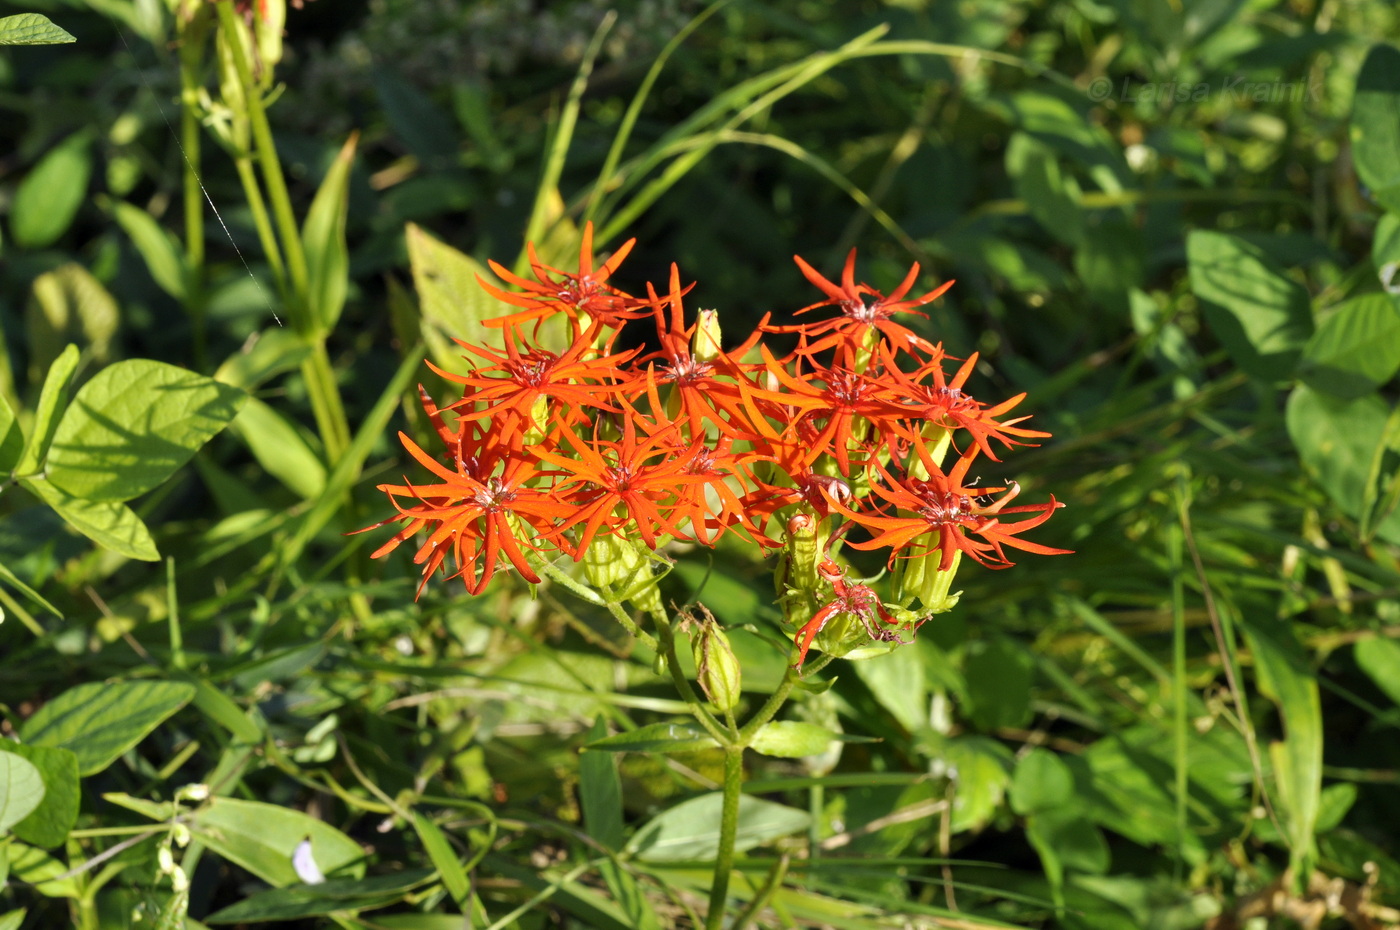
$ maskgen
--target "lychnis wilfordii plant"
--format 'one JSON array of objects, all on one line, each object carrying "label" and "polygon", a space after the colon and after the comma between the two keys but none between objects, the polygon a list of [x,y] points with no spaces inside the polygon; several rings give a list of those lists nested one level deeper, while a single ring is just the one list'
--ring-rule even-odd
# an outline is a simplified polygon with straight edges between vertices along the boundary
[{"label": "lychnis wilfordii plant", "polygon": [[[720,926],[734,846],[743,749],[759,741],[801,674],[841,656],[875,655],[908,641],[929,616],[953,608],[952,580],[963,556],[992,569],[1009,566],[1008,548],[1049,555],[1065,552],[1022,538],[1062,506],[1057,500],[1017,505],[1018,485],[990,486],[972,476],[977,462],[1046,435],[1009,416],[1021,396],[988,406],[963,390],[978,356],[963,359],[949,375],[947,352],[894,319],[938,298],[949,284],[911,298],[917,264],[889,296],[856,281],[854,250],[835,284],[798,257],[800,270],[825,296],[798,314],[833,307],[836,315],[814,322],[774,326],[767,318],[735,349],[722,349],[718,314],[708,310],[687,322],[680,272],[673,264],[667,288],[635,298],[608,283],[634,243],[628,242],[600,266],[593,258],[591,226],[585,228],[577,272],[566,273],[542,264],[530,250],[535,281],[519,277],[493,262],[491,268],[518,291],[481,284],[514,312],[486,323],[503,331],[501,347],[459,343],[479,364],[465,376],[433,369],[462,388],[462,398],[440,405],[422,390],[422,403],[444,449],[432,454],[403,434],[403,445],[434,479],[382,485],[399,513],[379,525],[403,525],[375,554],[382,557],[426,529],[415,557],[425,580],[442,570],[479,595],[499,572],[514,570],[532,584],[551,579],[606,607],[638,638],[656,649],[698,721],[726,752],[723,818],[708,924]],[[706,622],[694,636],[700,699],[676,662],[675,631],[688,620],[669,615],[657,585],[669,542],[713,546],[728,533],[776,555],[775,592],[793,642],[788,675],[762,708],[741,726],[736,718],[741,671],[722,630]],[[842,546],[884,553],[890,580],[881,591],[852,577]],[[624,327],[654,325],[660,349],[615,348]],[[571,338],[560,353],[543,347],[541,331],[564,318]],[[780,356],[762,340],[768,335],[796,336],[795,348]],[[566,567],[580,562],[581,581]],[[647,619],[634,622],[628,603]]]}]

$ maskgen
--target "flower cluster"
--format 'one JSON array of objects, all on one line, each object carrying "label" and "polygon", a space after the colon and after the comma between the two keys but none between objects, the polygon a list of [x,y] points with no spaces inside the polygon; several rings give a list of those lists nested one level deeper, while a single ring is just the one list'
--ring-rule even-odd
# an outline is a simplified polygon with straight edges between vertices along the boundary
[{"label": "flower cluster", "polygon": [[[978,356],[958,360],[894,319],[936,299],[949,285],[909,298],[919,266],[888,296],[854,279],[854,250],[837,285],[798,257],[799,269],[825,296],[798,314],[832,308],[827,319],[787,326],[762,321],[744,342],[725,351],[714,311],[701,311],[688,325],[679,271],[673,264],[667,289],[633,297],[609,283],[633,241],[598,266],[587,227],[575,273],[548,267],[530,250],[533,281],[490,263],[510,291],[483,281],[481,286],[514,311],[487,324],[503,331],[500,349],[459,342],[475,363],[470,375],[433,370],[462,389],[462,398],[440,408],[420,387],[424,408],[445,451],[431,454],[401,433],[406,450],[435,476],[432,482],[381,485],[395,506],[401,529],[374,554],[381,557],[426,529],[415,557],[425,580],[449,563],[470,593],[479,594],[507,564],[533,584],[542,565],[564,556],[593,566],[602,587],[619,580],[615,565],[637,566],[637,555],[678,540],[710,546],[729,533],[766,549],[782,548],[780,599],[797,633],[799,665],[817,634],[837,616],[859,619],[866,638],[890,640],[929,612],[947,608],[947,582],[961,555],[994,569],[1011,565],[1007,550],[1062,552],[1021,538],[1062,504],[1012,505],[1018,486],[988,486],[969,476],[976,461],[1047,435],[1008,415],[1023,397],[988,406],[963,390]],[[835,558],[840,545],[883,552],[903,582],[890,612],[870,588],[847,581]],[[649,324],[656,330],[654,348],[617,350],[617,335],[624,326]],[[541,328],[567,322],[568,344],[550,350]],[[780,356],[761,340],[768,334],[785,334],[796,346]],[[957,458],[946,471],[941,465],[950,448]]]}]

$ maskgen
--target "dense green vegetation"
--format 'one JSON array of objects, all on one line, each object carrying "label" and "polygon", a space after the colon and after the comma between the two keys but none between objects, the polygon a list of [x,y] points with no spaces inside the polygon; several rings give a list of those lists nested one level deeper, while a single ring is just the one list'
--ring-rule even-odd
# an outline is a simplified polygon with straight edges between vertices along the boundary
[{"label": "dense green vegetation", "polygon": [[[272,25],[226,0],[0,0],[0,905],[0,929],[283,925],[434,930],[451,927],[770,927],[1375,928],[1400,924],[1400,753],[1400,283],[1400,11],[1376,0],[1069,0],[558,3],[380,0],[261,4]],[[791,259],[797,253],[834,281],[855,247],[858,279],[888,294],[918,261],[914,295],[957,283],[903,323],[959,360],[981,353],[966,387],[990,403],[1025,393],[1015,413],[1053,437],[978,464],[970,482],[1066,504],[1027,538],[1074,555],[1012,554],[1014,568],[959,567],[959,602],[882,656],[818,661],[794,684],[790,606],[773,592],[776,557],[740,540],[668,548],[657,609],[617,598],[562,557],[537,587],[505,568],[479,597],[440,577],[421,590],[415,542],[375,560],[395,511],[377,485],[429,481],[396,437],[436,441],[414,385],[447,404],[462,390],[426,368],[466,369],[452,338],[499,347],[502,304],[477,286],[490,260],[524,275],[526,241],[553,267],[575,269],[586,220],[600,257],[638,239],[613,283],[638,296],[679,264],[687,309],[715,308],[731,348],[768,312],[781,322],[821,297]],[[743,688],[733,708],[701,670],[709,710],[695,707],[689,634],[658,617],[698,601],[728,634]],[[726,908],[711,903],[726,776],[744,779]],[[777,689],[788,696],[766,738],[726,743]],[[879,576],[884,557],[847,547],[849,578]]]}]

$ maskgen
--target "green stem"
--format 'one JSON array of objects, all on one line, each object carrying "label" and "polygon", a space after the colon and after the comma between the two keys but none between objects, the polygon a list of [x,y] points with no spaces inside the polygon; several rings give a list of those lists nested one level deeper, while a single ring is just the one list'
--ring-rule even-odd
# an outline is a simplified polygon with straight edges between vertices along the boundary
[{"label": "green stem", "polygon": [[195,366],[200,370],[205,369],[207,342],[203,192],[199,176],[201,156],[201,137],[198,110],[199,73],[204,45],[204,31],[200,22],[203,18],[192,15],[187,18],[182,10],[178,18],[181,24],[180,68],[181,86],[181,146],[184,157],[183,198],[186,256],[186,306],[192,318]]},{"label": "green stem", "polygon": [[307,317],[308,308],[304,301],[308,291],[308,268],[286,182],[282,171],[259,88],[252,72],[250,50],[245,43],[245,33],[236,20],[231,0],[219,0],[217,10],[221,26],[233,51],[232,58],[242,87],[246,113],[252,132],[258,161],[265,180],[286,258],[293,291],[297,298],[296,304],[287,309],[301,332],[309,331],[311,322]]},{"label": "green stem", "polygon": [[621,606],[604,598],[588,587],[582,584],[552,563],[546,562],[539,567],[542,574],[564,587],[587,602],[606,608],[623,628],[654,651],[661,652],[657,638],[641,629],[637,625]]},{"label": "green stem", "polygon": [[281,253],[252,163],[251,156],[244,154],[235,158],[235,165],[263,251],[275,284],[285,303],[289,303],[287,277]]},{"label": "green stem", "polygon": [[285,290],[287,309],[293,328],[307,338],[313,350],[301,365],[301,372],[307,384],[312,409],[328,462],[336,462],[349,446],[351,433],[324,343],[325,335],[312,317],[309,299],[309,271],[300,233],[260,92],[252,72],[250,52],[229,0],[219,0],[217,10],[221,26],[233,51],[232,56],[242,89],[247,118],[252,132],[257,161],[262,174],[286,265],[290,288]]},{"label": "green stem", "polygon": [[732,745],[726,748],[722,808],[719,843],[706,920],[706,930],[722,930],[728,893],[729,879],[733,868],[740,798],[742,793],[742,761],[743,747]]}]

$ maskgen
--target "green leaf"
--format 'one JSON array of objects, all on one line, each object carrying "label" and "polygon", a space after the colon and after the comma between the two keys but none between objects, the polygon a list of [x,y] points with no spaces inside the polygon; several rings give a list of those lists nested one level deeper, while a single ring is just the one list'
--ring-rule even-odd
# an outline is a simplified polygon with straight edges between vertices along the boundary
[{"label": "green leaf", "polygon": [[160,556],[149,530],[133,510],[124,504],[116,502],[91,502],[71,495],[43,479],[22,479],[20,484],[43,501],[62,517],[70,526],[100,545],[129,558],[145,561],[158,561]]},{"label": "green leaf", "polygon": [[85,357],[91,362],[105,363],[111,355],[111,345],[119,326],[120,310],[115,299],[98,279],[83,266],[69,262],[36,278],[32,286],[33,297],[26,312],[26,327],[30,343],[29,371],[35,380],[63,351],[68,343],[76,343],[84,348]]},{"label": "green leaf", "polygon": [[45,789],[41,773],[37,767],[25,759],[15,754],[0,752],[0,835],[27,817],[38,808],[44,797]]},{"label": "green leaf", "polygon": [[334,827],[299,811],[262,802],[216,797],[193,815],[190,821],[191,830],[213,851],[276,887],[300,884],[292,863],[292,857],[301,841],[310,838],[313,858],[320,870],[327,875],[362,862],[364,855],[358,843]]},{"label": "green leaf", "polygon": [[[689,860],[710,861],[717,856],[723,798],[721,792],[713,792],[682,803],[658,815],[639,830],[628,844],[628,849],[644,860],[658,862]],[[806,811],[744,795],[740,800],[735,849],[741,852],[807,829],[812,819]]]},{"label": "green leaf", "polygon": [[[26,910],[22,909],[21,910],[11,911],[4,914],[0,914],[0,930],[20,930],[27,912]],[[0,874],[0,880],[3,880],[3,874]]]},{"label": "green leaf", "polygon": [[0,562],[0,580],[12,586],[28,597],[35,603],[52,613],[56,617],[62,619],[63,615],[58,609],[31,587],[18,578],[6,565]]},{"label": "green leaf", "polygon": [[14,470],[17,475],[26,475],[38,471],[44,459],[58,424],[58,419],[67,404],[68,387],[79,361],[81,354],[76,345],[69,345],[52,363],[46,375],[27,444],[21,457]]},{"label": "green leaf", "polygon": [[[580,797],[585,828],[590,836],[607,850],[618,851],[623,848],[624,836],[622,789],[616,758],[610,754],[595,752],[582,752],[579,764]],[[627,868],[611,857],[600,862],[599,870],[613,898],[629,916],[631,925],[641,930],[656,930],[660,925],[636,879]],[[600,714],[589,731],[589,739],[594,741],[604,739],[607,733],[605,718]]]},{"label": "green leaf", "polygon": [[1323,724],[1317,679],[1291,627],[1286,621],[1267,624],[1246,623],[1244,629],[1254,657],[1259,690],[1276,705],[1283,721],[1285,739],[1271,743],[1269,749],[1276,785],[1276,805],[1282,815],[1291,863],[1297,874],[1306,876],[1315,857],[1315,832],[1319,814],[1323,756]]},{"label": "green leaf", "polygon": [[325,489],[327,472],[324,464],[295,425],[279,412],[256,398],[249,398],[233,422],[233,428],[262,468],[303,499],[317,499]]},{"label": "green leaf", "polygon": [[80,389],[56,430],[47,461],[47,480],[68,493],[92,501],[124,501],[150,490],[166,480],[206,442],[232,420],[247,397],[244,392],[182,368],[150,360],[130,360],[116,363],[102,370]]},{"label": "green leaf", "polygon": [[0,472],[9,473],[18,462],[24,450],[24,437],[14,412],[5,398],[0,394]]},{"label": "green leaf", "polygon": [[[353,880],[333,880],[313,885],[300,885],[263,891],[222,909],[204,920],[209,924],[256,923],[293,920],[339,912],[386,906],[403,898],[414,888],[432,877],[432,872],[422,868],[392,874]],[[461,918],[457,918],[458,927],[463,925]]]},{"label": "green leaf", "polygon": [[10,230],[16,245],[29,249],[46,248],[58,240],[70,226],[86,196],[92,165],[89,134],[84,131],[70,136],[45,155],[19,183],[10,206]]},{"label": "green leaf", "polygon": [[[1377,393],[1345,401],[1300,385],[1290,395],[1286,409],[1287,430],[1304,465],[1316,478],[1321,486],[1346,514],[1359,519],[1365,515],[1375,497],[1374,478],[1379,477],[1373,465],[1384,452],[1390,408]],[[1400,538],[1400,513],[1391,513],[1375,530],[1385,539]]]},{"label": "green leaf", "polygon": [[990,640],[970,643],[964,665],[969,717],[983,731],[1022,726],[1031,719],[1030,691],[1033,674],[1033,660],[1023,647],[1008,638],[998,637]]},{"label": "green leaf", "polygon": [[[616,760],[612,756],[596,752],[582,752],[579,763],[580,795],[584,825],[589,835],[606,849],[617,851],[623,846],[623,827],[622,790]],[[600,714],[587,736],[592,746],[608,737],[604,719]]]},{"label": "green leaf", "polygon": [[1006,169],[1014,181],[1017,196],[1025,201],[1032,216],[1052,235],[1071,246],[1079,244],[1084,235],[1084,214],[1079,205],[1081,190],[1073,177],[1062,174],[1056,152],[1046,144],[1023,132],[1017,132],[1012,135],[1005,154]]},{"label": "green leaf", "polygon": [[217,380],[229,385],[251,391],[278,374],[296,369],[311,353],[311,346],[300,336],[287,328],[271,328],[249,338],[241,348],[222,363],[213,376]]},{"label": "green leaf", "polygon": [[1063,808],[1073,804],[1075,797],[1073,773],[1057,754],[1047,749],[1038,747],[1030,751],[1017,764],[1010,784],[1010,802],[1013,810],[1022,815]]},{"label": "green leaf", "polygon": [[695,726],[682,723],[656,723],[588,743],[585,748],[589,750],[616,752],[646,752],[679,753],[693,752],[717,747],[715,740],[707,733]]},{"label": "green leaf", "polygon": [[307,215],[301,234],[308,267],[308,310],[317,335],[324,335],[332,331],[342,312],[348,291],[349,275],[349,257],[346,239],[346,223],[348,208],[348,183],[359,133],[352,133],[336,157],[317,192]]},{"label": "green leaf", "polygon": [[1188,235],[1187,248],[1191,282],[1207,322],[1236,365],[1252,377],[1268,381],[1281,381],[1291,376],[1304,344],[1313,332],[1308,292],[1289,278],[1260,248],[1233,236],[1212,231],[1197,230]]},{"label": "green leaf", "polygon": [[1395,704],[1400,705],[1400,643],[1393,639],[1378,636],[1373,638],[1359,640],[1353,648],[1355,660],[1360,668],[1385,695]]},{"label": "green leaf", "polygon": [[166,293],[178,301],[185,302],[187,291],[187,270],[184,254],[175,236],[144,210],[124,202],[116,202],[113,207],[114,218],[126,233],[141,256],[153,280]]},{"label": "green leaf", "polygon": [[462,352],[450,340],[454,338],[477,344],[494,344],[495,334],[481,323],[513,309],[502,304],[484,290],[477,281],[477,277],[499,284],[487,269],[471,257],[436,239],[417,225],[410,223],[405,230],[410,264],[420,308],[422,337],[435,363],[447,371],[460,373],[467,368],[462,359]]},{"label": "green leaf", "polygon": [[1400,148],[1400,51],[1388,44],[1376,44],[1369,52],[1358,75],[1350,129],[1353,161],[1360,177],[1376,200],[1390,209],[1400,209],[1400,165],[1395,157]]},{"label": "green leaf", "polygon": [[878,702],[907,730],[912,732],[928,725],[930,698],[922,648],[917,646],[908,649],[900,648],[876,661],[854,663],[851,667],[870,690]]},{"label": "green leaf", "polygon": [[956,772],[956,790],[953,797],[950,830],[954,833],[980,829],[988,823],[1000,807],[1011,776],[1012,755],[1006,747],[990,738],[974,734],[957,736],[946,742],[942,756],[949,769]]},{"label": "green leaf", "polygon": [[1027,823],[1027,837],[1040,855],[1049,877],[1053,870],[1068,869],[1096,874],[1107,872],[1110,861],[1109,849],[1102,832],[1088,820],[1074,812],[1060,809],[1041,810],[1030,816]]},{"label": "green leaf", "polygon": [[65,30],[51,22],[47,17],[34,13],[23,13],[15,15],[0,17],[0,45],[22,45],[63,44],[75,42],[76,38]]},{"label": "green leaf", "polygon": [[826,752],[832,742],[842,740],[842,735],[812,723],[797,721],[771,721],[763,726],[755,735],[750,748],[763,755],[790,758],[819,755]]},{"label": "green leaf", "polygon": [[0,740],[0,753],[11,753],[28,761],[40,772],[45,790],[42,803],[26,817],[14,825],[13,831],[16,836],[32,845],[45,848],[53,848],[63,843],[76,822],[79,810],[80,795],[78,762],[75,754],[66,749],[45,747]]},{"label": "green leaf", "polygon": [[465,914],[470,906],[470,881],[455,850],[440,827],[418,812],[413,811],[413,825],[439,876],[452,899]]},{"label": "green leaf", "polygon": [[1400,307],[1389,294],[1371,293],[1344,302],[1322,320],[1317,330],[1304,348],[1298,371],[1299,378],[1315,389],[1341,398],[1355,398],[1371,392],[1392,378],[1400,367]]},{"label": "green leaf", "polygon": [[20,737],[29,745],[67,748],[76,754],[81,775],[85,777],[103,770],[191,700],[195,692],[194,686],[183,682],[146,680],[129,682],[93,682],[69,689],[42,706],[20,728]]}]

